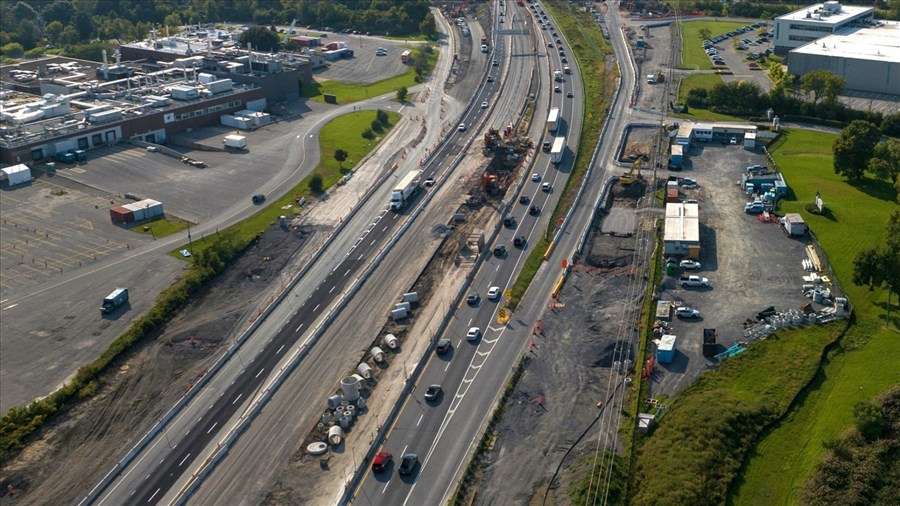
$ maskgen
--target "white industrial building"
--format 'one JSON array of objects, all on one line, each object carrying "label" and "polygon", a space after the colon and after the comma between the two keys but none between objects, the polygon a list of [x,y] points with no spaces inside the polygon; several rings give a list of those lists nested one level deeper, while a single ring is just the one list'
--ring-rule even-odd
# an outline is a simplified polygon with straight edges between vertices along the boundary
[{"label": "white industrial building", "polygon": [[700,259],[699,216],[699,205],[695,203],[670,203],[666,205],[664,240],[664,254],[696,259]]},{"label": "white industrial building", "polygon": [[675,138],[675,145],[688,146],[692,141],[703,142],[719,142],[724,141],[730,143],[733,138],[735,143],[741,145],[746,149],[755,149],[758,126],[747,123],[730,123],[726,122],[716,123],[704,123],[684,122],[679,125]]},{"label": "white industrial building", "polygon": [[842,5],[836,1],[829,1],[813,5],[775,18],[773,42],[775,54],[784,55],[791,50],[848,28],[864,26],[874,23],[874,7],[870,6]]},{"label": "white industrial building", "polygon": [[847,79],[846,89],[896,95],[900,94],[900,22],[892,21],[878,21],[871,25],[847,28],[837,33],[831,34],[789,52],[788,63],[788,70],[790,74],[801,76],[813,71],[823,69]]},{"label": "white industrial building", "polygon": [[8,182],[8,186],[13,187],[22,184],[31,182],[33,178],[31,174],[30,169],[26,164],[18,164],[13,166],[0,169],[0,181],[5,180]]}]

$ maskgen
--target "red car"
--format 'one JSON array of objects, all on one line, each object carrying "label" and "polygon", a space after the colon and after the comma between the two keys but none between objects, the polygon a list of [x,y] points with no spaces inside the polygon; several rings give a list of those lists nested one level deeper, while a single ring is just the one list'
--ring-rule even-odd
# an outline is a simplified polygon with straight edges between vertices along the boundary
[{"label": "red car", "polygon": [[391,464],[392,460],[392,454],[386,450],[382,450],[376,455],[374,459],[371,467],[374,472],[381,472],[385,471],[387,467]]}]

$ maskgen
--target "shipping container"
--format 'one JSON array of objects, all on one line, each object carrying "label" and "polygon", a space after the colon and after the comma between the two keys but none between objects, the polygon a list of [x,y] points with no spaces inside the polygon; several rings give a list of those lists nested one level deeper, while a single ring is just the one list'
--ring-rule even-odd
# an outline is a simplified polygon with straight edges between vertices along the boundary
[{"label": "shipping container", "polygon": [[134,221],[133,213],[130,210],[123,206],[118,206],[110,209],[110,215],[112,223],[130,223]]},{"label": "shipping container", "polygon": [[676,348],[676,336],[672,335],[664,335],[660,338],[660,342],[657,349],[657,361],[660,363],[671,363],[674,359]]},{"label": "shipping container", "polygon": [[703,329],[703,341],[702,352],[704,356],[711,357],[715,356],[718,352],[718,348],[717,339],[716,329]]},{"label": "shipping container", "polygon": [[130,211],[133,216],[133,221],[140,221],[145,219],[146,215],[146,209],[133,203],[131,204],[125,204],[123,207]]}]

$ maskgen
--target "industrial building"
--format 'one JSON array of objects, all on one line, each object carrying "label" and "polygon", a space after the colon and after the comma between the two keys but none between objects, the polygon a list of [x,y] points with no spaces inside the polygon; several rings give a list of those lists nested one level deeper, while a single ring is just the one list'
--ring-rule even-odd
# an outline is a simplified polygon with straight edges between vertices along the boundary
[{"label": "industrial building", "polygon": [[801,76],[813,71],[823,69],[846,79],[846,88],[852,90],[899,95],[900,91],[900,22],[892,21],[878,21],[861,26],[854,26],[826,36],[804,46],[791,50],[787,61],[789,74]]},{"label": "industrial building", "polygon": [[816,4],[775,18],[773,44],[775,53],[782,56],[787,55],[789,51],[850,27],[857,27],[869,25],[874,23],[874,7],[868,6],[842,5],[837,1],[829,1],[822,3]]},{"label": "industrial building", "polygon": [[701,253],[699,231],[699,205],[695,203],[670,203],[666,205],[664,240],[664,254],[696,259],[700,258]]},{"label": "industrial building", "polygon": [[757,129],[756,125],[740,123],[705,123],[683,122],[679,124],[675,139],[675,145],[689,146],[692,141],[702,142],[722,142],[741,145],[746,149],[756,149]]}]

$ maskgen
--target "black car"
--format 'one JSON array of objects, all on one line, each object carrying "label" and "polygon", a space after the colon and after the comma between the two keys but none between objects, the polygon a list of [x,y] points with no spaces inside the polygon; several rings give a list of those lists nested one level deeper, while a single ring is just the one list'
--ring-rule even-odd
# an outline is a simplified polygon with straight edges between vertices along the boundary
[{"label": "black car", "polygon": [[265,201],[266,198],[264,194],[256,194],[252,196],[252,202],[255,204],[260,204]]},{"label": "black car", "polygon": [[545,152],[550,152],[551,148],[552,149],[551,143],[550,141],[546,141],[543,143],[542,150]]},{"label": "black car", "polygon": [[516,218],[512,216],[508,216],[503,219],[503,223],[505,227],[512,228],[514,228],[516,224]]},{"label": "black car", "polygon": [[519,235],[521,236],[516,236],[513,241],[513,245],[518,248],[523,248],[526,244],[527,238],[523,235]]},{"label": "black car", "polygon": [[480,299],[479,294],[475,291],[471,291],[467,297],[467,304],[472,305],[472,306],[477,305]]},{"label": "black car", "polygon": [[436,352],[439,354],[445,354],[449,352],[452,346],[451,340],[447,339],[442,339],[437,342],[436,348]]},{"label": "black car", "polygon": [[412,453],[408,453],[403,456],[398,471],[399,475],[410,475],[414,472],[418,465],[418,459],[417,455]]},{"label": "black car", "polygon": [[536,205],[532,205],[529,210],[529,214],[533,216],[540,214],[540,208]]},{"label": "black car", "polygon": [[506,255],[507,251],[505,246],[503,245],[499,245],[494,248],[493,253],[496,257],[502,257]]},{"label": "black car", "polygon": [[525,205],[527,205],[530,201],[530,197],[527,195],[522,195],[519,200],[519,203]]}]

